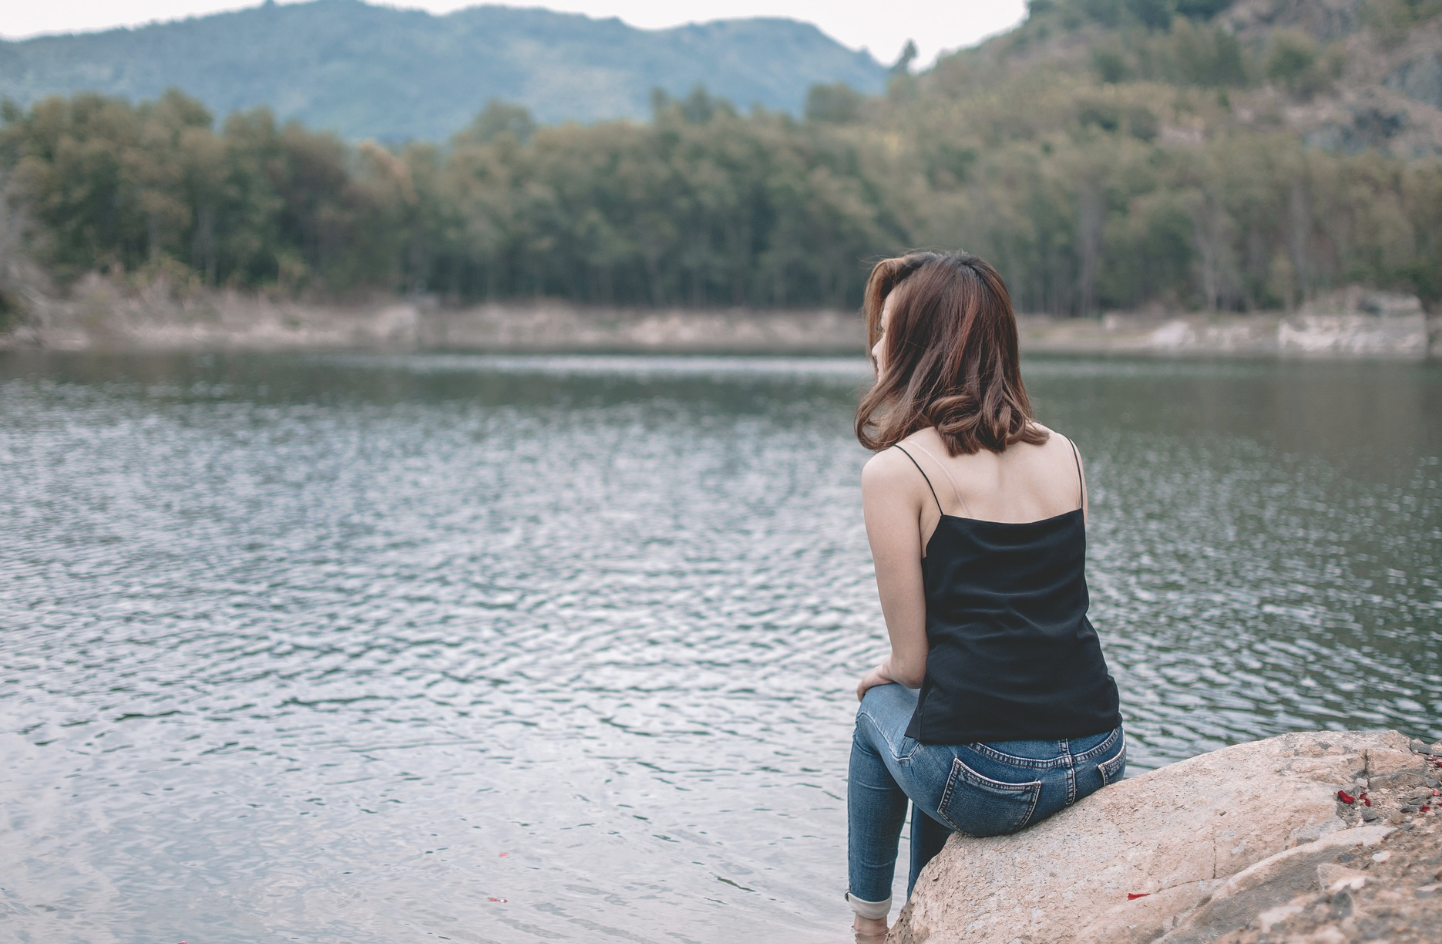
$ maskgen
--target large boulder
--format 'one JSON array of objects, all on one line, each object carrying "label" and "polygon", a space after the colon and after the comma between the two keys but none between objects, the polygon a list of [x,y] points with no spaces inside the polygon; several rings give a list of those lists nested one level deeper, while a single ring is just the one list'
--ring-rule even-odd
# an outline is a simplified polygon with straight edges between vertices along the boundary
[{"label": "large boulder", "polygon": [[[1171,944],[1210,941],[1293,899],[1319,881],[1319,867],[1351,862],[1401,824],[1406,792],[1426,788],[1429,760],[1410,749],[1408,739],[1395,732],[1291,734],[1227,748],[1142,774],[1107,788],[1033,828],[1012,836],[977,838],[956,834],[921,874],[912,897],[888,937],[889,944],[1125,944],[1162,940]],[[1338,800],[1339,789],[1359,799],[1349,805]],[[1362,804],[1363,793],[1379,798],[1375,808]]]}]

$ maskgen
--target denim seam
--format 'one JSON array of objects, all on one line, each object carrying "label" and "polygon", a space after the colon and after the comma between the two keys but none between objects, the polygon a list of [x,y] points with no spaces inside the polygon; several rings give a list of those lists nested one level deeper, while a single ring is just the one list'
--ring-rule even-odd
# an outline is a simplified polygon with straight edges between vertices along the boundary
[{"label": "denim seam", "polygon": [[1085,763],[1095,757],[1108,752],[1119,738],[1123,737],[1122,728],[1114,729],[1109,738],[1100,744],[1074,757],[1077,763]]},{"label": "denim seam", "polygon": [[914,740],[911,749],[904,754],[898,753],[895,746],[886,738],[884,730],[876,719],[863,709],[857,713],[858,720],[863,719],[869,722],[876,731],[880,742],[886,745],[888,751],[897,762],[909,761],[919,745],[919,741]]},{"label": "denim seam", "polygon": [[1123,744],[1122,749],[1112,758],[1096,765],[1104,785],[1110,786],[1114,781],[1115,771],[1122,768],[1125,764],[1126,752],[1125,744]]},{"label": "denim seam", "polygon": [[1066,763],[1067,757],[1062,757],[1047,759],[1025,758],[1010,755],[996,750],[981,742],[975,742],[964,746],[976,753],[994,760],[1011,765],[1039,769],[1047,769],[1062,766]]}]

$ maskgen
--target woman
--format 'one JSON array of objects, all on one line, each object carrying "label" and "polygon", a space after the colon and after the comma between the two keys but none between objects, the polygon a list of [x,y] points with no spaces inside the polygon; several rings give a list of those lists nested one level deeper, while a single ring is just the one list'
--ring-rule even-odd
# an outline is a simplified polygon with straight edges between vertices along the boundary
[{"label": "woman", "polygon": [[1086,490],[1079,453],[1069,440],[1035,422],[1020,375],[1016,324],[1006,286],[993,267],[972,255],[920,252],[879,262],[867,282],[865,309],[876,381],[857,409],[856,434],[875,453],[861,474],[864,515],[891,652],[862,678],[849,773],[849,893],[859,941],[885,934],[898,844],[909,798],[913,806],[908,897],[920,871],[955,830],[982,837],[1016,832],[1122,777],[1126,763],[1117,691],[1087,616],[1088,595],[1084,577]]}]

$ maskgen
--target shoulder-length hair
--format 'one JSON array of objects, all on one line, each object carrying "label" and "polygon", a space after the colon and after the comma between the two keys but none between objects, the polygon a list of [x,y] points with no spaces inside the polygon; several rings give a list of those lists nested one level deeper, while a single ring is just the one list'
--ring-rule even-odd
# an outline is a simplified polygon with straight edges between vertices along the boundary
[{"label": "shoulder-length hair", "polygon": [[999,453],[1015,443],[1042,444],[1048,434],[1034,424],[1031,405],[1020,375],[1017,327],[1009,295],[1002,278],[990,264],[968,253],[916,252],[878,262],[868,278],[864,306],[869,352],[880,336],[883,305],[892,298],[884,344],[884,368],[861,401],[855,417],[855,432],[861,444],[876,452],[892,446],[920,428],[935,427],[951,455],[972,454],[983,448]]}]

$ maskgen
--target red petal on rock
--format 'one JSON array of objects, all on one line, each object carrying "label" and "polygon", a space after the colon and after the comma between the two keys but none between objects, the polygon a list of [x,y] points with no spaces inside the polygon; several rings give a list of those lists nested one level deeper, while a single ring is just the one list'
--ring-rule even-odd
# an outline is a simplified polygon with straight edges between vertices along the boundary
[{"label": "red petal on rock", "polygon": [[1147,897],[1149,893],[1128,893],[1127,900],[1130,901],[1142,898]]},{"label": "red petal on rock", "polygon": [[1363,802],[1365,806],[1370,807],[1372,806],[1371,800],[1364,797]]},{"label": "red petal on rock", "polygon": [[1351,804],[1355,802],[1355,797],[1340,789],[1337,793],[1337,799],[1344,804]]}]

